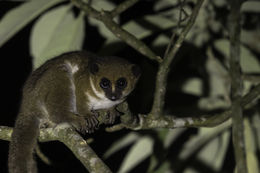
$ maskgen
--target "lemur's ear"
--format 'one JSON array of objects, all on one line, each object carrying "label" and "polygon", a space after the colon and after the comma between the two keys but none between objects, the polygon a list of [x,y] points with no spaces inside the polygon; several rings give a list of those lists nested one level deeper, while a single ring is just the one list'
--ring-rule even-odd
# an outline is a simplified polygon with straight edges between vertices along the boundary
[{"label": "lemur's ear", "polygon": [[94,63],[92,63],[90,64],[90,68],[89,68],[91,73],[94,74],[95,74],[99,71],[99,67],[98,64]]},{"label": "lemur's ear", "polygon": [[135,65],[133,65],[131,69],[133,74],[136,78],[140,77],[141,73],[141,70],[139,66]]}]

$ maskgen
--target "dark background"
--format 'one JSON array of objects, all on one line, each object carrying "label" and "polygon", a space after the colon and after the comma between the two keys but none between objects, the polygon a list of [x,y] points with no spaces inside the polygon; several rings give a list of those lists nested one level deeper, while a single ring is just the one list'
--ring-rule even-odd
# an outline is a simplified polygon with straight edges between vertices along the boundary
[{"label": "dark background", "polygon": [[[25,81],[32,69],[32,58],[29,52],[29,38],[32,27],[35,21],[33,21],[21,31],[0,48],[2,83],[2,100],[0,116],[0,125],[9,126],[13,126],[20,105],[22,87]],[[183,115],[193,115],[198,116],[204,113],[195,106],[199,98],[180,92],[180,87],[186,79],[196,76],[204,80],[204,95],[208,95],[207,75],[204,68],[205,60],[205,47],[198,47],[184,42],[173,65],[173,69],[170,75],[170,81],[171,87],[167,92],[166,108],[171,111],[171,113]],[[141,66],[143,73],[135,91],[129,98],[130,105],[133,112],[145,113],[149,112],[152,103],[154,87],[154,82],[157,68],[156,64],[141,55],[124,43],[120,41],[114,45],[108,45],[112,48],[119,45],[125,47],[115,54],[127,58]],[[51,167],[45,164],[37,158],[37,161],[40,172],[87,172],[82,165],[74,156],[71,151],[59,142],[47,142],[40,144],[41,149],[52,162]],[[94,142],[90,145],[100,157],[112,143],[112,142],[121,137],[129,132],[128,130],[122,130],[118,132],[110,133],[106,133],[103,125],[98,131],[90,135],[84,136],[85,138],[94,137]],[[146,14],[154,14],[153,8],[155,1],[143,0],[138,3],[123,13],[120,18],[121,24],[130,20],[138,18]],[[98,32],[97,28],[90,26],[86,21],[86,36],[84,45],[84,49],[101,54],[106,54],[106,51],[99,52],[105,40]],[[177,156],[182,147],[182,144],[189,139],[192,134],[196,134],[197,129],[188,129],[173,145],[170,151],[161,151],[168,152],[168,156],[175,167],[176,172],[182,172],[182,168],[178,167],[179,159],[178,161]],[[117,153],[105,161],[114,173],[117,170],[130,146]],[[7,172],[7,164],[8,146],[9,142],[0,140],[0,172],[3,173]],[[222,172],[232,172],[234,168],[234,161],[232,143],[231,141],[226,157]],[[20,4],[19,2],[0,2],[0,19],[6,12]],[[200,172],[212,172],[211,169],[202,163],[196,162],[193,167],[199,167]],[[148,159],[131,172],[145,172],[149,162]],[[158,55],[163,55],[166,45],[159,47],[151,47]],[[156,38],[159,33],[155,32],[152,36],[145,38],[143,41],[150,46],[149,43]],[[158,136],[151,131],[140,131],[139,134],[150,134],[157,138]],[[165,30],[164,33],[170,37],[172,30]],[[221,14],[224,16],[228,13],[222,9]],[[216,33],[212,37],[220,37]],[[224,22],[226,17],[222,17]],[[122,2],[117,0],[116,3]],[[196,55],[196,59],[192,58]]]}]

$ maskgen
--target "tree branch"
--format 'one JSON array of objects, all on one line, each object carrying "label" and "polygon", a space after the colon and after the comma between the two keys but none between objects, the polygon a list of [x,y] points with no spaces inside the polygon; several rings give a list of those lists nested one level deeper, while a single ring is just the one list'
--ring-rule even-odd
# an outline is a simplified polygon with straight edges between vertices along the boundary
[{"label": "tree branch", "polygon": [[248,81],[252,83],[257,83],[255,84],[260,83],[260,75],[258,74],[242,74],[242,77],[243,81]]},{"label": "tree branch", "polygon": [[[115,22],[113,20],[114,15],[121,11],[121,9],[118,9],[111,14],[110,12],[104,11],[99,12],[90,6],[86,3],[81,0],[71,0],[72,3],[77,7],[82,10],[90,17],[92,17],[104,23],[105,26],[117,37],[125,42],[130,46],[135,49],[142,54],[147,57],[158,62],[159,63],[163,60],[153,52],[146,44],[139,40],[133,35],[127,31],[123,29]],[[124,10],[131,5],[134,1],[133,2],[129,2],[129,6],[125,6]]]},{"label": "tree branch", "polygon": [[[65,123],[59,125],[54,128],[51,128],[41,129],[40,132],[39,138],[38,138],[40,142],[44,142],[57,140],[65,144],[74,154],[81,162],[89,172],[102,173],[112,173],[112,172],[90,147],[84,139],[69,125]],[[0,126],[0,139],[10,141],[12,132],[12,128],[4,126]]]},{"label": "tree branch", "polygon": [[[164,56],[163,62],[160,64],[156,79],[156,85],[154,97],[154,100],[151,112],[151,116],[155,116],[157,118],[162,115],[162,111],[164,107],[164,102],[166,90],[168,74],[169,72],[170,66],[172,62],[175,57],[177,52],[181,46],[183,41],[195,22],[201,6],[202,6],[203,2],[203,0],[198,0],[197,4],[195,6],[188,22],[180,34],[179,37],[169,52],[165,58]],[[168,43],[171,44],[173,43]]]},{"label": "tree branch", "polygon": [[[188,118],[177,118],[173,116],[161,116],[157,119],[151,119],[150,116],[144,115],[140,115],[138,120],[134,118],[129,110],[126,102],[124,102],[118,109],[126,114],[121,117],[122,123],[109,128],[108,129],[110,132],[119,130],[123,128],[127,128],[135,130],[147,129],[158,128],[167,128],[202,127],[212,127],[220,124],[226,121],[230,118],[232,112],[229,110],[225,111],[222,113],[214,115],[205,115],[200,118],[186,117]],[[63,124],[61,124],[54,128],[41,129],[39,139],[40,142],[44,142],[57,140],[63,142],[75,155],[90,172],[94,171],[111,172],[109,169],[87,144],[85,140],[76,132],[71,128]],[[241,106],[244,108],[248,104],[252,102],[260,96],[260,83],[241,99]],[[11,136],[12,132],[12,127],[0,126],[0,139],[10,141]]]},{"label": "tree branch", "polygon": [[112,18],[118,15],[126,10],[138,2],[138,0],[126,0],[120,4],[114,9],[110,12]]},{"label": "tree branch", "polygon": [[244,136],[243,117],[243,113],[242,109],[240,105],[241,104],[242,88],[241,72],[240,61],[240,8],[243,0],[231,0],[230,3],[231,8],[229,16],[229,24],[230,46],[230,65],[231,87],[231,92],[232,104],[231,108],[232,114],[232,133],[234,150],[237,169],[237,173],[247,173],[247,167]]},{"label": "tree branch", "polygon": [[[119,130],[126,127],[135,130],[140,129],[163,128],[171,128],[194,127],[212,127],[220,124],[228,120],[231,116],[231,110],[227,110],[222,113],[214,115],[205,115],[200,118],[194,118],[190,117],[184,118],[177,118],[173,115],[166,116],[162,116],[157,119],[151,119],[146,115],[139,115],[140,120],[136,120],[129,110],[127,102],[122,103],[124,104],[119,105],[118,110],[125,113],[121,118],[122,123],[114,126],[108,129],[108,131],[114,131]],[[249,104],[260,97],[260,84],[258,84],[248,93],[242,97],[241,103],[241,107],[244,108]],[[52,128],[50,128],[45,130],[41,130],[40,137],[40,142],[45,142],[50,141],[57,140],[61,141],[57,135],[52,134]],[[0,126],[0,139],[9,141],[12,131],[12,127]],[[100,112],[102,117],[105,112]],[[63,138],[65,137],[59,136]]]},{"label": "tree branch", "polygon": [[[141,114],[138,117],[138,119],[133,117],[129,112],[127,103],[125,103],[119,106],[118,109],[123,112],[127,112],[126,114],[121,117],[121,119],[122,123],[106,129],[110,132],[121,130],[122,128],[126,128],[134,130],[148,129],[159,128],[184,128],[191,127],[195,128],[204,127],[213,127],[221,124],[226,121],[230,119],[232,112],[232,108],[221,113],[213,115],[205,115],[198,118],[192,117],[192,116],[184,118],[177,118],[177,117],[173,115],[169,115],[159,116],[156,119],[150,116]],[[258,84],[248,93],[244,96],[242,97],[240,107],[244,108],[250,103],[251,103],[260,96],[260,84]]]}]

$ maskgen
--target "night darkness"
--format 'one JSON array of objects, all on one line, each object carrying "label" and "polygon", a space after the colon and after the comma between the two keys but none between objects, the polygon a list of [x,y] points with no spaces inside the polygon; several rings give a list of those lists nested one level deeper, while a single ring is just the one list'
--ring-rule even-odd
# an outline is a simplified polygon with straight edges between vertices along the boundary
[{"label": "night darkness", "polygon": [[[202,92],[201,97],[205,97],[209,96],[210,91],[208,71],[205,68],[207,58],[206,51],[210,44],[213,48],[214,41],[223,37],[223,33],[214,31],[208,28],[207,29],[211,37],[202,45],[198,46],[190,42],[184,42],[173,62],[168,84],[165,107],[166,113],[182,116],[192,115],[199,116],[209,112],[199,109],[197,105],[200,97],[195,95],[184,93],[181,89],[187,80],[191,78],[199,78],[202,82]],[[37,18],[16,34],[6,43],[0,48],[2,83],[2,100],[0,118],[0,125],[13,127],[19,109],[22,88],[26,79],[32,71],[32,57],[29,51],[29,41],[32,28]],[[111,49],[121,47],[114,55],[123,57],[141,66],[142,71],[142,75],[136,88],[132,94],[128,97],[128,102],[133,113],[149,113],[152,105],[154,88],[154,84],[157,68],[156,63],[148,59],[120,40],[112,44],[104,46],[106,38],[101,35],[97,27],[91,25],[85,17],[86,22],[85,27],[85,35],[83,49],[89,51],[102,55],[111,55]],[[189,128],[182,134],[181,134],[167,151],[162,149],[162,140],[156,131],[143,130],[137,132],[141,136],[149,135],[155,139],[154,154],[160,159],[161,153],[165,152],[165,158],[160,162],[171,161],[173,170],[178,173],[184,171],[188,164],[202,173],[206,173],[210,172],[215,173],[211,167],[200,160],[195,160],[194,156],[182,162],[178,156],[183,148],[183,144],[189,141],[191,137],[198,134],[198,129]],[[51,165],[46,165],[36,156],[37,163],[39,172],[59,173],[74,172],[82,173],[87,171],[81,163],[65,145],[57,141],[40,143],[40,147],[43,153],[49,158],[52,163]],[[132,131],[129,130],[121,130],[116,132],[110,133],[105,132],[105,126],[101,125],[100,129],[93,134],[82,136],[85,138],[92,138],[95,140],[90,145],[97,155],[101,157],[113,143]],[[154,7],[157,0],[141,0],[121,14],[119,20],[120,26],[132,20],[139,19],[146,15],[156,14]],[[163,35],[169,38],[172,33],[172,28],[160,30],[146,21],[140,19],[136,22],[154,33],[141,40],[145,43],[158,55],[163,56],[165,49],[167,45],[153,46],[153,43],[159,35]],[[118,170],[127,152],[131,149],[131,144],[113,155],[104,161],[114,173]],[[230,138],[221,172],[224,173],[233,172],[235,164],[232,142]],[[0,140],[0,173],[7,173],[7,166],[8,146],[9,142]],[[21,4],[21,2],[8,2],[0,0],[0,20],[7,11]],[[226,8],[216,8],[216,19],[225,25],[228,12]],[[147,158],[130,172],[146,172],[149,166],[151,159]],[[246,29],[251,29],[255,27],[252,23],[256,23],[255,20],[249,22],[244,26],[251,27]],[[213,52],[223,60],[223,55],[214,49]],[[73,8],[75,15],[79,15],[79,9]],[[170,6],[162,10],[166,11],[175,6]],[[217,113],[224,110],[219,109],[211,112]],[[112,1],[117,4],[123,1],[118,0]],[[193,7],[192,2],[189,6]]]},{"label": "night darkness", "polygon": [[[1,73],[3,74],[2,83],[3,92],[2,97],[4,101],[1,108],[0,124],[6,126],[13,126],[18,111],[21,98],[21,93],[24,82],[29,75],[32,69],[32,58],[29,52],[29,38],[32,27],[35,21],[33,21],[19,32],[0,48],[0,53],[2,61]],[[69,149],[59,142],[49,142],[45,143],[41,143],[40,147],[43,153],[51,160],[52,164],[51,166],[46,165],[37,157],[38,171],[41,172],[86,172],[85,168],[82,165],[75,157]],[[96,141],[91,146],[98,155],[102,155],[107,147],[110,146],[113,141],[118,136],[122,136],[129,131],[125,130],[113,133],[105,133],[103,125],[99,130],[93,134],[85,136],[85,138],[93,137]],[[93,52],[97,52],[102,46],[105,39],[99,34],[96,28],[91,26],[86,21],[86,35],[84,45],[84,49]],[[128,12],[122,15],[122,22],[126,21],[133,17],[137,17],[146,13],[150,13],[150,10],[144,11],[144,7],[148,9],[154,4],[152,3],[148,3],[141,3],[134,9],[129,9]],[[9,142],[0,140],[0,146],[1,150],[0,159],[0,172],[2,173],[7,172],[7,166],[8,146]],[[141,56],[128,46],[124,45],[125,49],[117,55],[132,59],[130,60],[137,64]],[[0,2],[0,20],[7,11],[19,5],[19,2]],[[120,164],[121,159],[117,160],[127,151],[127,147],[126,150],[115,156],[106,162],[112,170],[116,170]],[[79,13],[78,12],[75,8],[75,13]],[[125,43],[119,42],[118,44],[123,44]],[[131,96],[133,100],[135,96]],[[113,163],[117,161],[117,165]]]}]

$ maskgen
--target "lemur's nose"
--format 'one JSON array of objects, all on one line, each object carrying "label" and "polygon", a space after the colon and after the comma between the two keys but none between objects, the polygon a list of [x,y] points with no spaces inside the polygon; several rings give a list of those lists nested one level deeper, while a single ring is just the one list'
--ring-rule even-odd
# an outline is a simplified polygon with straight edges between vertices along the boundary
[{"label": "lemur's nose", "polygon": [[114,94],[113,96],[111,96],[110,100],[114,101],[118,99],[117,98]]}]

